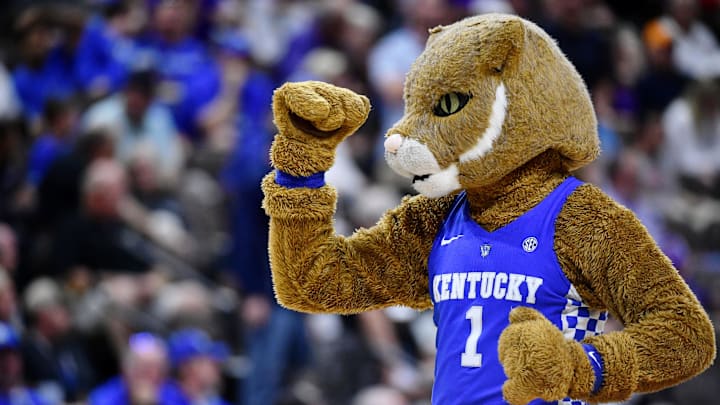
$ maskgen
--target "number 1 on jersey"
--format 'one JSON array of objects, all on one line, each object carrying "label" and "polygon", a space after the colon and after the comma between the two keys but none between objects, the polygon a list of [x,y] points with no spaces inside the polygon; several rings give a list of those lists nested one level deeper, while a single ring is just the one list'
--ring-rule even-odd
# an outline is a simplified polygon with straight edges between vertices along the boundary
[{"label": "number 1 on jersey", "polygon": [[476,351],[479,338],[482,332],[482,306],[472,306],[466,313],[466,319],[470,321],[471,329],[465,345],[465,350],[461,355],[461,366],[466,367],[481,367],[482,355]]}]

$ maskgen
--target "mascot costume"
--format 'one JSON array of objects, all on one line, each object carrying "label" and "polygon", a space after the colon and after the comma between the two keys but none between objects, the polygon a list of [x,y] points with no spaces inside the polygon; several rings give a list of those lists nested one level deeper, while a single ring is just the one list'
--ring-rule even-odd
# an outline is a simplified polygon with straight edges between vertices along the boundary
[{"label": "mascot costume", "polygon": [[[577,404],[625,400],[633,393],[659,390],[686,380],[706,369],[715,358],[715,337],[711,322],[690,289],[635,216],[595,187],[576,180],[569,172],[591,162],[599,153],[596,119],[584,82],[551,38],[536,25],[515,16],[488,14],[432,29],[426,47],[405,79],[405,115],[388,131],[385,141],[386,160],[391,168],[410,179],[419,196],[407,197],[370,229],[360,229],[347,238],[333,234],[336,190],[324,182],[323,173],[333,165],[335,147],[364,123],[370,109],[367,97],[321,82],[288,83],[276,90],[272,104],[278,131],[270,152],[274,170],[263,180],[264,208],[270,218],[270,258],[276,296],[281,304],[296,311],[350,314],[394,305],[433,310],[438,331],[433,404]],[[609,312],[624,325],[624,331],[601,334]]]}]

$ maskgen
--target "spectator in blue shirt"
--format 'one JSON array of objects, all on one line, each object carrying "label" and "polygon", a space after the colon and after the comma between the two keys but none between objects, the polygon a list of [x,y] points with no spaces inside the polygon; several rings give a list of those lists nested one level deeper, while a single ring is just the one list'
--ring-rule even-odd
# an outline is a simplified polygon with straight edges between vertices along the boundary
[{"label": "spectator in blue shirt", "polygon": [[37,188],[43,179],[52,163],[60,156],[66,153],[70,150],[73,136],[76,126],[77,113],[72,103],[66,100],[49,100],[46,104],[43,113],[43,119],[45,126],[45,132],[35,140],[29,152],[28,171],[27,179],[31,186]]},{"label": "spectator in blue shirt", "polygon": [[198,329],[185,329],[176,332],[169,337],[170,358],[176,371],[178,389],[181,395],[177,399],[176,405],[192,405],[196,404],[211,405],[230,405],[221,398],[219,393],[222,378],[221,365],[229,353],[225,343],[213,341],[205,332]]},{"label": "spectator in blue shirt", "polygon": [[74,94],[77,90],[73,77],[73,60],[62,43],[56,43],[53,38],[52,27],[48,21],[49,17],[40,11],[31,8],[24,16],[20,18],[23,56],[23,61],[13,70],[13,81],[22,105],[24,115],[32,121],[39,118],[47,101],[52,98],[65,99]]},{"label": "spectator in blue shirt", "polygon": [[140,53],[134,37],[141,26],[134,21],[130,6],[125,0],[108,0],[103,4],[100,15],[92,17],[86,25],[78,49],[75,60],[75,76],[85,92],[92,98],[97,98],[114,91],[120,90],[125,82],[130,71],[139,68],[148,68],[151,60]]},{"label": "spectator in blue shirt", "polygon": [[220,87],[220,79],[219,70],[214,60],[210,58],[204,45],[190,35],[193,24],[192,8],[187,2],[179,1],[163,0],[155,8],[153,14],[153,35],[145,46],[150,47],[155,56],[156,64],[155,68],[159,73],[161,81],[158,95],[161,101],[170,107],[178,129],[193,142],[200,143],[204,137],[203,120],[206,107],[217,97]]},{"label": "spectator in blue shirt", "polygon": [[22,381],[23,365],[21,355],[19,351],[20,345],[20,340],[18,335],[14,329],[5,323],[0,323],[0,405],[47,405],[47,403],[34,391],[24,386]]},{"label": "spectator in blue shirt", "polygon": [[123,366],[122,375],[112,379],[92,392],[88,400],[88,405],[178,405],[177,399],[180,394],[175,386],[167,378],[168,361],[166,344],[163,340],[152,334],[144,332],[130,336],[127,351],[123,360]]}]

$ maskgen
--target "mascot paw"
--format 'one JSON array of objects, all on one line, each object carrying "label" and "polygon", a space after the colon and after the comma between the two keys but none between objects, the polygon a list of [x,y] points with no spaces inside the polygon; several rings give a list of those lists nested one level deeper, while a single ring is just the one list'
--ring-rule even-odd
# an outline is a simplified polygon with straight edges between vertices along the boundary
[{"label": "mascot paw", "polygon": [[338,138],[337,142],[353,132],[364,123],[370,110],[370,104],[367,97],[355,93],[350,90],[322,82],[312,81],[294,83],[286,83],[275,91],[273,99],[273,112],[280,133],[291,138],[303,138],[307,137],[326,138]]},{"label": "mascot paw", "polygon": [[[502,333],[499,342],[499,357],[508,379],[503,386],[503,393],[506,400],[513,405],[524,405],[537,398],[541,398],[546,401],[554,401],[564,399],[575,392],[572,386],[578,363],[583,362],[588,363],[581,345],[577,342],[566,340],[558,328],[537,311],[526,307],[517,307],[510,314],[510,324]],[[581,371],[592,372],[587,364]]]},{"label": "mascot paw", "polygon": [[275,139],[271,152],[273,164],[276,168],[296,176],[306,176],[329,169],[334,161],[335,148],[345,138],[357,130],[366,120],[370,110],[370,103],[367,97],[355,93],[350,90],[322,82],[308,81],[307,82],[287,83],[276,90],[273,97],[273,110],[274,120],[279,132]]}]

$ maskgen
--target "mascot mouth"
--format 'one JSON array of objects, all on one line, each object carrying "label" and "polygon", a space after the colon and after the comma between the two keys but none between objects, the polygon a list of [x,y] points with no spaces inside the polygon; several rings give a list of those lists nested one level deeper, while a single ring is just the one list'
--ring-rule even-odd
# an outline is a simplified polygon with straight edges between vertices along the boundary
[{"label": "mascot mouth", "polygon": [[442,168],[428,146],[412,138],[405,138],[398,142],[398,138],[402,135],[392,134],[386,141],[385,157],[388,164],[396,173],[412,181],[412,187],[421,194],[429,198],[441,197],[461,188],[457,163],[453,163],[446,167]]},{"label": "mascot mouth", "polygon": [[434,198],[443,196],[461,188],[459,181],[459,174],[457,164],[451,164],[450,166],[435,172],[419,175],[413,175],[412,180],[412,185],[415,190],[427,197]]}]

